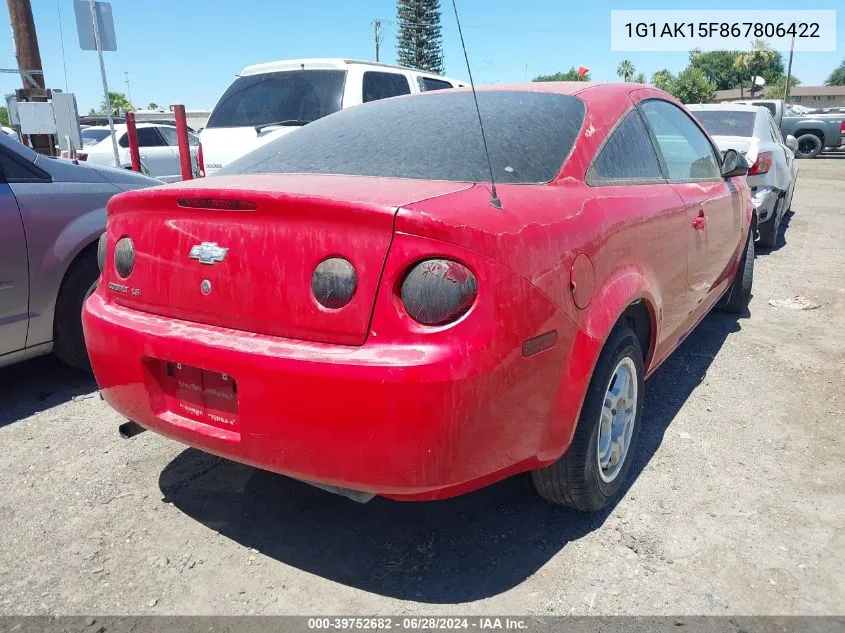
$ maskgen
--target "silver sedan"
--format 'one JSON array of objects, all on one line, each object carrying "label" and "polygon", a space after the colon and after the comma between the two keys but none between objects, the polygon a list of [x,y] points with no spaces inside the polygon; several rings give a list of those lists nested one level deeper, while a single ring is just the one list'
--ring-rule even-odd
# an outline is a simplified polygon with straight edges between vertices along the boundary
[{"label": "silver sedan", "polygon": [[798,173],[798,163],[794,156],[799,144],[791,135],[784,139],[769,110],[764,107],[723,103],[719,104],[693,104],[686,106],[706,130],[721,150],[734,149],[744,154],[750,166],[747,181],[752,190],[752,199],[757,212],[757,223],[760,245],[768,247],[775,246],[781,221],[790,208]]},{"label": "silver sedan", "polygon": [[118,192],[158,185],[160,181],[130,171],[89,165],[41,156],[5,134],[0,134],[0,366],[52,352],[69,365],[82,369],[89,366],[81,325],[81,306],[99,278],[97,259],[97,241],[105,229],[107,201]]}]

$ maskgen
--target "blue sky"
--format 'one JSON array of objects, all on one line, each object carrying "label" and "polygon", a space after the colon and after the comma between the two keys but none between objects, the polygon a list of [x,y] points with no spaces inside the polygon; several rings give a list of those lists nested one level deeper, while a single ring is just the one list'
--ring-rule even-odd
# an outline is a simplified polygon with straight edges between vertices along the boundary
[{"label": "blue sky", "polygon": [[[382,47],[382,61],[393,62],[396,36],[394,0],[323,0],[308,2],[289,0],[250,0],[210,2],[206,0],[112,0],[119,51],[105,54],[110,90],[126,93],[125,72],[129,74],[132,102],[141,107],[152,101],[162,105],[180,102],[195,108],[212,106],[238,70],[249,64],[276,59],[316,56],[331,56],[374,59],[372,21],[375,16],[390,21]],[[609,51],[610,9],[695,9],[744,8],[732,0],[654,0],[647,2],[628,0],[457,0],[475,80],[479,83],[512,82],[581,65],[589,66],[594,81],[616,81],[615,67],[625,56],[649,76],[658,69],[681,70],[687,63],[686,53],[622,53]],[[68,90],[76,93],[81,113],[103,100],[97,53],[79,50],[71,0],[31,0],[48,87],[65,88],[60,26],[63,31]],[[845,56],[845,4],[840,0],[763,0],[755,5],[769,9],[837,9],[837,53],[797,52],[792,72],[806,85],[818,85]],[[450,0],[442,0],[446,75],[467,78]],[[16,68],[10,31],[3,29],[9,39],[0,40],[0,68]],[[20,86],[17,75],[0,75],[0,91],[5,94]],[[0,1],[0,15],[8,22],[6,3]]]}]

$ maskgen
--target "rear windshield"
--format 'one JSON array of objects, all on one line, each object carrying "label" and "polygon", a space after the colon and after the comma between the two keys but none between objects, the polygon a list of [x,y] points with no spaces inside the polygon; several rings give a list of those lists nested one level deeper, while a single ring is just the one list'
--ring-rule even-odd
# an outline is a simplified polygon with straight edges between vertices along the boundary
[{"label": "rear windshield", "polygon": [[240,77],[229,87],[213,110],[207,124],[207,128],[258,126],[291,121],[308,122],[318,119],[341,109],[343,88],[346,72],[342,70],[301,70],[258,74]]},{"label": "rear windshield", "polygon": [[752,105],[764,107],[768,109],[771,113],[773,118],[777,117],[777,111],[774,103],[766,102],[752,102]]},{"label": "rear windshield", "polygon": [[[438,92],[378,101],[344,110],[293,132],[262,147],[233,162],[215,174],[277,173],[319,173],[475,182],[490,180],[472,92]],[[477,93],[496,181],[506,183],[527,183],[548,182],[556,176],[572,147],[584,119],[585,105],[580,99],[567,95],[513,91],[486,91]]]},{"label": "rear windshield", "polygon": [[690,111],[711,136],[732,136],[749,137],[753,136],[756,113],[724,110],[694,110]]},{"label": "rear windshield", "polygon": [[81,139],[83,147],[86,147],[94,145],[102,141],[110,135],[110,131],[102,129],[85,129],[81,131]]}]

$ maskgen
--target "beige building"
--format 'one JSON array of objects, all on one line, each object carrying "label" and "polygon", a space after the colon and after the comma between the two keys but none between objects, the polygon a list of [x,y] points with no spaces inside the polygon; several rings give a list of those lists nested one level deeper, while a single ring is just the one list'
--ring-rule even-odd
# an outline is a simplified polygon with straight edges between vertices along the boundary
[{"label": "beige building", "polygon": [[[811,108],[845,107],[845,86],[798,86],[790,89],[790,102],[796,104]],[[762,90],[756,90],[753,95],[746,89],[744,93],[739,89],[716,91],[712,102],[731,101],[754,98],[761,98]]]}]

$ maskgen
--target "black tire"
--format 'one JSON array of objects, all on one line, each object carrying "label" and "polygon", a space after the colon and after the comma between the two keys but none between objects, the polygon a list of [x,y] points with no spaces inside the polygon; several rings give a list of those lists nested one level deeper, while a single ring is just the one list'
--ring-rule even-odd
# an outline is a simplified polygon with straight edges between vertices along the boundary
[{"label": "black tire", "polygon": [[740,314],[745,311],[750,301],[753,283],[753,274],[755,254],[754,241],[749,234],[746,247],[733,281],[728,290],[720,301],[718,307],[721,311],[734,314]]},{"label": "black tire", "polygon": [[72,264],[63,281],[58,294],[54,322],[54,353],[61,361],[70,366],[85,371],[91,369],[83,334],[81,316],[84,302],[96,287],[99,274],[95,249],[89,248],[81,253]]},{"label": "black tire", "polygon": [[820,154],[823,148],[823,143],[821,138],[817,135],[813,133],[807,133],[797,138],[798,145],[798,149],[795,154],[796,158],[805,159],[810,159],[814,158]]},{"label": "black tire", "polygon": [[[628,475],[636,448],[636,443],[642,414],[643,392],[643,356],[637,336],[628,326],[618,325],[612,332],[601,353],[589,385],[572,443],[566,453],[554,464],[531,472],[535,488],[542,497],[555,504],[566,505],[585,512],[598,511],[615,499]],[[636,369],[636,381],[637,393],[634,422],[629,447],[621,467],[611,482],[602,480],[598,459],[598,444],[599,422],[608,386],[619,363],[625,357],[631,358]]]},{"label": "black tire", "polygon": [[759,237],[758,241],[761,246],[771,248],[776,245],[781,219],[781,208],[785,201],[785,197],[780,197],[777,201],[772,216],[764,223],[758,226]]}]

